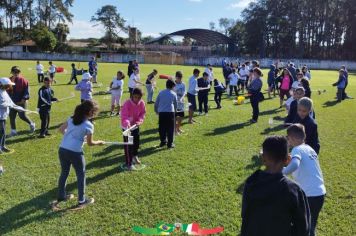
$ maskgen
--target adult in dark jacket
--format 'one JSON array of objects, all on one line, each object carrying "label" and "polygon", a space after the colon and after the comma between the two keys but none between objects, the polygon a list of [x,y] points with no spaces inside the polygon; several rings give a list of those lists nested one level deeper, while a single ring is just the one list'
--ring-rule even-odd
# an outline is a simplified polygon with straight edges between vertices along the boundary
[{"label": "adult in dark jacket", "polygon": [[[25,109],[27,109],[27,105],[29,98],[29,86],[28,82],[25,78],[21,76],[21,71],[19,67],[15,66],[11,68],[11,72],[12,76],[10,79],[15,84],[12,89],[8,91],[10,97],[15,104],[24,108]],[[20,119],[21,119],[27,123],[30,127],[30,132],[34,133],[35,129],[35,123],[30,120],[27,116],[25,112],[20,112],[16,110],[12,109],[11,108],[9,115],[10,119],[11,131],[10,136],[14,136],[17,135],[16,126],[16,117],[18,112]]]},{"label": "adult in dark jacket", "polygon": [[253,68],[253,78],[248,88],[247,88],[250,95],[250,100],[253,111],[253,115],[251,120],[251,123],[255,123],[258,121],[259,113],[259,103],[261,100],[263,96],[263,95],[261,92],[261,91],[263,84],[261,77],[263,76],[262,72],[259,68],[255,68],[254,70]]},{"label": "adult in dark jacket", "polygon": [[247,179],[245,185],[243,194],[241,215],[242,217],[241,236],[309,236],[310,228],[310,214],[308,202],[305,194],[301,188],[295,183],[282,174],[283,167],[288,161],[288,144],[286,138],[279,136],[272,136],[265,139],[263,146],[263,151],[262,158],[263,162],[266,167],[265,171],[258,170]]},{"label": "adult in dark jacket", "polygon": [[294,82],[295,81],[297,80],[297,70],[294,65],[293,63],[290,63],[288,67],[288,69],[290,72],[292,76]]}]

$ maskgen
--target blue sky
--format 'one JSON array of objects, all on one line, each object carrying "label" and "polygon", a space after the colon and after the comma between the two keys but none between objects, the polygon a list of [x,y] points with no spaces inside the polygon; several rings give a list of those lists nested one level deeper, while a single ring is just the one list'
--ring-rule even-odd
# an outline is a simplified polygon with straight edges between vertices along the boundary
[{"label": "blue sky", "polygon": [[90,20],[91,18],[100,7],[108,4],[117,6],[120,13],[126,20],[127,24],[136,26],[140,29],[144,36],[150,35],[156,37],[160,33],[168,33],[187,28],[209,28],[209,21],[217,22],[219,18],[224,17],[238,19],[242,11],[252,0],[75,0],[74,5],[71,11],[74,15],[73,24],[69,24],[71,29],[70,38],[78,38],[99,37],[103,36],[104,32],[101,26],[94,27]]}]

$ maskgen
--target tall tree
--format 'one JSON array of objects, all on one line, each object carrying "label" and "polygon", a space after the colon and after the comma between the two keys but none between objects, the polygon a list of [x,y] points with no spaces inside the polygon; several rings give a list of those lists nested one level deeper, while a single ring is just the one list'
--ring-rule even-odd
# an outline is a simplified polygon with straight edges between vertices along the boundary
[{"label": "tall tree", "polygon": [[126,31],[127,29],[125,25],[125,21],[121,16],[116,7],[117,6],[110,5],[106,5],[99,9],[98,9],[94,16],[92,16],[91,21],[101,25],[105,28],[106,33],[105,34],[105,38],[107,43],[109,47],[118,37],[119,32],[122,31]]}]

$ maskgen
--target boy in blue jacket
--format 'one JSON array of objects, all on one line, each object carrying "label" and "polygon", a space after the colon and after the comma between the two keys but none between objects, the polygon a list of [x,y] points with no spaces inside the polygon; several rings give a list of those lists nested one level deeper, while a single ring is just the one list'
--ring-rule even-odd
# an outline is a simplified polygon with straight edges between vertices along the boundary
[{"label": "boy in blue jacket", "polygon": [[51,106],[53,101],[58,101],[58,99],[54,97],[54,93],[50,85],[50,80],[47,76],[44,79],[44,85],[39,89],[38,94],[38,103],[37,107],[40,115],[41,123],[41,128],[39,138],[46,138],[44,137],[51,135],[48,131],[49,127],[50,117]]}]

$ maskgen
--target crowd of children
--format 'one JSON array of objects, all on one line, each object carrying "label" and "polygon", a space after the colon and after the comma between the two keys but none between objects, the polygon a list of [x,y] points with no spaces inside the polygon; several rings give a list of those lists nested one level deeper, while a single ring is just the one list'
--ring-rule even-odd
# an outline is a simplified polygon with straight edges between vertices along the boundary
[{"label": "crowd of children", "polygon": [[[292,62],[287,67],[278,69],[278,65],[271,65],[267,80],[269,97],[279,93],[281,109],[286,99],[288,114],[284,123],[289,126],[287,130],[287,138],[280,136],[267,137],[262,146],[263,150],[262,157],[265,170],[258,170],[246,180],[243,198],[241,235],[291,235],[291,231],[298,235],[310,235],[314,236],[319,213],[323,206],[326,192],[322,173],[318,160],[320,146],[309,81],[312,77],[306,65],[301,69],[295,68]],[[120,115],[122,131],[138,126],[131,131],[132,143],[129,143],[129,137],[124,134],[125,167],[129,170],[136,170],[135,164],[139,164],[140,128],[146,118],[146,104],[143,100],[143,93],[139,86],[145,84],[147,91],[147,104],[154,104],[154,110],[158,117],[158,126],[161,148],[166,146],[170,149],[175,148],[174,137],[184,132],[181,128],[186,108],[185,97],[187,97],[189,109],[188,123],[194,124],[193,114],[197,109],[196,97],[198,97],[198,105],[199,115],[209,114],[208,98],[212,86],[214,87],[216,108],[221,109],[221,99],[224,92],[231,96],[234,91],[237,96],[246,89],[251,102],[252,112],[251,124],[259,121],[259,104],[264,98],[262,91],[263,83],[263,74],[257,61],[243,63],[240,67],[226,63],[222,64],[225,81],[225,87],[214,75],[212,67],[208,64],[201,78],[199,69],[194,69],[193,74],[189,79],[187,90],[181,71],[177,71],[174,78],[166,80],[166,89],[159,92],[154,102],[153,100],[156,70],[149,74],[145,83],[140,82],[139,66],[136,61],[130,63],[128,69],[129,80],[128,87],[130,97],[121,107],[125,75],[120,70],[110,83],[111,101],[111,116]],[[61,172],[58,182],[58,195],[55,207],[61,202],[73,198],[73,195],[66,193],[65,186],[71,165],[76,171],[78,187],[78,208],[93,203],[94,199],[85,196],[85,161],[82,147],[85,141],[89,146],[105,144],[105,141],[93,141],[94,125],[92,121],[98,111],[98,107],[92,98],[93,87],[92,82],[94,73],[96,77],[97,64],[94,57],[89,64],[89,72],[83,73],[81,82],[77,81],[77,69],[73,63],[70,83],[74,80],[77,84],[74,88],[81,92],[81,100],[74,113],[60,128],[63,138],[59,148],[59,156]],[[29,124],[33,133],[36,125],[26,116],[25,112],[29,97],[28,82],[21,75],[21,70],[16,66],[11,69],[12,78],[0,78],[0,153],[10,151],[5,144],[6,137],[5,130],[7,117],[10,116],[12,136],[16,134],[15,118],[18,111],[21,119]],[[41,121],[40,139],[50,135],[49,128],[51,105],[58,100],[54,95],[51,85],[55,80],[56,66],[50,61],[49,77],[44,76],[43,67],[38,60],[36,68],[39,83],[44,82],[38,93],[38,109]],[[337,86],[337,101],[340,102],[347,97],[345,90],[348,84],[348,75],[345,67],[340,69],[338,81],[332,85]],[[292,174],[297,184],[285,176]],[[292,147],[290,159],[288,155],[288,146]],[[255,222],[260,222],[257,228]]]}]

